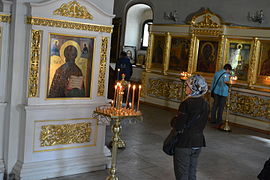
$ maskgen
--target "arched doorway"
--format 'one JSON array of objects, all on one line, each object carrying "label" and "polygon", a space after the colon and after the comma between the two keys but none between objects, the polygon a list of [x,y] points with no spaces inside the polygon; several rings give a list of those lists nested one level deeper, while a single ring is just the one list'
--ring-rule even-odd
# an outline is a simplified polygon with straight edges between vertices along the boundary
[{"label": "arched doorway", "polygon": [[125,34],[124,37],[123,50],[128,52],[131,57],[131,62],[135,64],[137,63],[141,64],[143,62],[138,62],[138,55],[144,55],[146,54],[146,50],[148,46],[148,40],[149,32],[148,28],[149,26],[153,21],[153,12],[150,6],[145,4],[135,4],[130,7],[127,11],[126,17],[125,30],[124,29]]}]

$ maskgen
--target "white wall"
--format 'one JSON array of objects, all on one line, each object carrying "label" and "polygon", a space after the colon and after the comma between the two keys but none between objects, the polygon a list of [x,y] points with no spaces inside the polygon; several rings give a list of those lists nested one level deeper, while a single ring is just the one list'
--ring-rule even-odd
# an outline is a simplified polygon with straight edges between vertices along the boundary
[{"label": "white wall", "polygon": [[144,21],[148,19],[152,19],[153,15],[151,8],[149,6],[142,4],[132,6],[129,10],[128,9],[125,33],[125,37],[124,46],[136,46],[137,49],[141,48],[140,47],[141,36],[142,30],[142,25]]}]

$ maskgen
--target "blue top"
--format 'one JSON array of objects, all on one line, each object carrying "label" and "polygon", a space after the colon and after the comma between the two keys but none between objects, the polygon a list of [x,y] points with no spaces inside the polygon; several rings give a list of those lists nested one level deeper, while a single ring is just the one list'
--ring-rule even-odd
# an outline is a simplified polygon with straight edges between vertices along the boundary
[{"label": "blue top", "polygon": [[[217,84],[214,90],[214,93],[218,95],[227,97],[228,95],[228,85],[225,84],[225,82],[230,80],[230,74],[226,72],[227,71],[223,69],[215,73],[212,83],[211,90],[212,90],[216,83],[217,83]],[[219,77],[220,78],[218,82],[215,81],[217,81]],[[222,76],[221,78],[220,76],[222,75]]]}]

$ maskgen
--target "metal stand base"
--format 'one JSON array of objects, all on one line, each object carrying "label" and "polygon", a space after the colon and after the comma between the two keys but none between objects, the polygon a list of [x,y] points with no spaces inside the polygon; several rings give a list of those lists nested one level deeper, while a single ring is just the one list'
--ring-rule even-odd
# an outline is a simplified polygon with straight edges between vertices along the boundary
[{"label": "metal stand base", "polygon": [[222,124],[220,128],[220,130],[228,132],[231,132],[231,129],[228,123],[227,122],[223,124]]}]

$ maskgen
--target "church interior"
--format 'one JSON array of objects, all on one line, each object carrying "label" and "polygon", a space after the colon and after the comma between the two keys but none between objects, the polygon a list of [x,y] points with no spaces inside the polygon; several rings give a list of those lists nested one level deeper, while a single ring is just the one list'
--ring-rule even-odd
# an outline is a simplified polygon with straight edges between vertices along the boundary
[{"label": "church interior", "polygon": [[[171,130],[170,122],[177,112],[179,105],[186,97],[185,93],[186,81],[190,76],[198,74],[204,77],[208,85],[208,90],[203,98],[213,107],[213,99],[211,93],[212,82],[215,73],[221,70],[225,64],[231,64],[232,68],[230,80],[228,84],[228,95],[223,113],[223,125],[218,128],[210,123],[210,115],[204,133],[207,147],[202,148],[197,167],[197,180],[255,180],[270,157],[270,20],[270,1],[230,0],[217,2],[213,0],[171,0],[167,1],[133,0],[0,0],[0,87],[0,164],[0,180],[69,180],[73,179],[88,180],[175,180],[173,158],[162,151],[163,141]],[[116,67],[122,51],[126,52],[132,66],[133,71],[130,81],[126,81]]]}]

